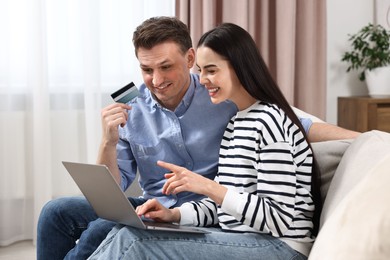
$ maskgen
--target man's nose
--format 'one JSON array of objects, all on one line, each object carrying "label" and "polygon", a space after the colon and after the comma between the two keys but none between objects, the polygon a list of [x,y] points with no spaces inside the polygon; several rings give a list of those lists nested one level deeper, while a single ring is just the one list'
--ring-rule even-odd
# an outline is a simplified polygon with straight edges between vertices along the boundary
[{"label": "man's nose", "polygon": [[163,81],[162,78],[163,78],[161,74],[157,72],[154,72],[153,75],[152,83],[155,87],[160,85]]}]

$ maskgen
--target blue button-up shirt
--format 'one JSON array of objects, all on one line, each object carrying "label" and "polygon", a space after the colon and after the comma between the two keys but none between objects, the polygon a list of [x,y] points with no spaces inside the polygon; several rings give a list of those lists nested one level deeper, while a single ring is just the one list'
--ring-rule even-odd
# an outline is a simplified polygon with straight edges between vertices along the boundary
[{"label": "blue button-up shirt", "polygon": [[198,200],[204,196],[188,192],[182,192],[176,195],[165,196],[162,192],[162,187],[166,180],[163,175],[169,171],[156,165],[157,160],[161,160],[181,166],[213,180],[217,172],[219,149],[223,134],[229,120],[237,111],[237,107],[232,102],[228,101],[217,104],[211,102],[207,89],[199,83],[198,75],[192,74],[189,88],[181,102],[173,112],[161,106],[153,97],[144,84],[140,88],[140,95],[129,103],[133,108],[129,111],[129,117],[127,123],[123,128],[119,126],[120,139],[117,148],[118,165],[122,175],[121,184],[123,190],[127,189],[135,177],[138,168],[140,175],[140,185],[143,190],[143,195],[146,199],[157,198],[165,207],[178,206],[187,201]]}]

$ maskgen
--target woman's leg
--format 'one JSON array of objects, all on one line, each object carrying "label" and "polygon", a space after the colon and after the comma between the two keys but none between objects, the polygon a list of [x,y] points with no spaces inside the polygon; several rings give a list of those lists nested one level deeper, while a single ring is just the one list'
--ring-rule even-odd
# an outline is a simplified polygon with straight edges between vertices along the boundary
[{"label": "woman's leg", "polygon": [[125,227],[117,225],[109,234],[96,251],[91,255],[90,259],[197,259],[259,259],[305,259],[307,258],[292,249],[286,244],[280,240],[271,236],[267,235],[251,233],[241,233],[223,232],[218,228],[206,228],[212,232],[205,234],[197,234],[142,230],[130,227]]}]

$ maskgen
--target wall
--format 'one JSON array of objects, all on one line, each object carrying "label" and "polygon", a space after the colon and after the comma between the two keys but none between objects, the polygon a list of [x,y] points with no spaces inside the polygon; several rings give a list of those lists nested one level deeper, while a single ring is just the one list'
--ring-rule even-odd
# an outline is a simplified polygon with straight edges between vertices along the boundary
[{"label": "wall", "polygon": [[326,121],[333,124],[337,124],[337,97],[342,96],[365,95],[368,93],[364,82],[360,82],[357,77],[357,70],[346,74],[347,63],[341,62],[341,58],[343,54],[348,48],[349,44],[348,39],[348,34],[354,34],[363,26],[370,22],[374,23],[374,0],[327,0],[327,88],[327,108]]}]

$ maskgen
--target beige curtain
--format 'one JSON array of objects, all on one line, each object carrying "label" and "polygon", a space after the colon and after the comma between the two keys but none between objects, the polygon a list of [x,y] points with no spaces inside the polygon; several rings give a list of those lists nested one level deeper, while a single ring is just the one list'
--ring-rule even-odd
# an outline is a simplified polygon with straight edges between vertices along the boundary
[{"label": "beige curtain", "polygon": [[290,104],[323,119],[325,119],[326,112],[326,0],[243,0],[239,1],[233,0],[176,0],[176,15],[189,26],[194,45],[195,46],[202,33],[222,22],[230,22],[238,24],[249,31],[257,43],[260,50],[272,73]]}]

